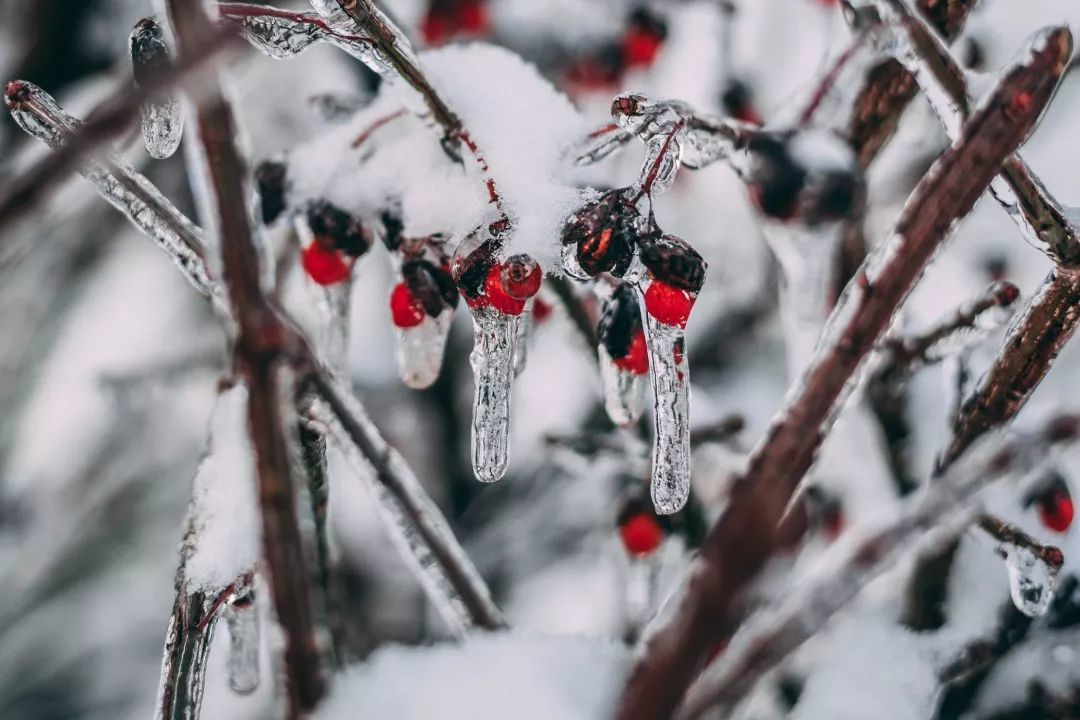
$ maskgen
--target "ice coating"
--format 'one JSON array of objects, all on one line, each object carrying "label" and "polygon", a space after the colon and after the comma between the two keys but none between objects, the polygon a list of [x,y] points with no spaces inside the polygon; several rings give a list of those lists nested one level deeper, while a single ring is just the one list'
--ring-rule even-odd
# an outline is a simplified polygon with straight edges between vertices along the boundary
[{"label": "ice coating", "polygon": [[[152,97],[141,109],[141,131],[146,150],[154,159],[164,159],[172,156],[178,148],[182,139],[184,123],[181,104],[176,98],[168,95]],[[136,86],[152,83],[154,74],[171,63],[171,53],[164,40],[162,29],[153,18],[145,18],[136,24],[130,35],[129,44]]]},{"label": "ice coating", "polygon": [[644,409],[645,401],[646,376],[626,371],[615,364],[605,347],[598,345],[598,351],[605,409],[612,422],[621,427],[631,427],[637,423]]},{"label": "ice coating", "polygon": [[[206,681],[207,662],[218,618],[216,613],[206,614],[210,611],[213,599],[200,594],[182,596],[179,601],[186,604],[186,610],[190,615],[210,618],[205,625],[186,628],[179,628],[177,623],[185,621],[185,616],[172,615],[167,630],[154,714],[154,720],[199,720]],[[183,646],[178,654],[180,660],[190,662],[190,671],[184,672],[172,665],[173,650],[179,643]],[[173,683],[175,674],[184,679],[184,683]]]},{"label": "ice coating", "polygon": [[938,340],[927,348],[924,355],[927,362],[934,362],[959,355],[987,339],[991,334],[1005,326],[1015,313],[1016,303],[1006,305],[992,304],[973,315],[971,323],[952,332]]},{"label": "ice coating", "polygon": [[1029,617],[1040,617],[1046,613],[1053,599],[1055,580],[1061,565],[1055,566],[1042,559],[1030,548],[1017,544],[1004,544],[999,547],[999,552],[1004,558],[1009,580],[1010,595],[1016,608]]},{"label": "ice coating", "polygon": [[378,479],[376,470],[352,440],[331,409],[321,402],[314,403],[311,410],[313,418],[326,429],[328,435],[375,498],[377,510],[393,541],[434,606],[456,635],[463,636],[473,625],[472,618],[462,598],[440,563],[427,538],[437,538],[467,582],[477,592],[489,615],[498,619],[500,613],[491,600],[490,593],[472,562],[458,543],[441,512],[426,494],[409,467],[395,450],[382,438],[362,407],[348,392],[339,388],[337,394],[347,406],[350,415],[362,425],[376,452],[385,455],[387,464],[400,484],[398,496]]},{"label": "ice coating", "polygon": [[[222,288],[210,275],[205,260],[195,248],[205,248],[202,231],[185,216],[147,179],[117,157],[111,156],[105,159],[86,162],[78,172],[95,187],[99,194],[169,255],[185,277],[197,291],[211,300],[220,313],[228,315],[228,303]],[[31,83],[17,81],[10,85],[7,100],[13,118],[24,131],[56,150],[78,130],[80,122],[66,113],[50,95]],[[18,95],[12,96],[11,89],[17,83],[19,88]]]},{"label": "ice coating", "polygon": [[325,319],[321,327],[320,348],[323,357],[329,366],[337,372],[343,370],[347,359],[349,328],[349,316],[352,281],[348,281],[317,288],[320,294],[319,309]]},{"label": "ice coating", "polygon": [[441,369],[453,313],[449,308],[435,317],[425,316],[422,322],[413,328],[395,328],[397,365],[399,377],[405,385],[414,389],[423,389],[431,386],[438,377]]},{"label": "ice coating", "polygon": [[481,482],[496,482],[504,476],[508,462],[511,402],[518,331],[520,316],[507,315],[489,307],[473,309],[474,329],[474,346],[469,358],[475,381],[472,432],[472,456],[474,473]]},{"label": "ice coating", "polygon": [[617,96],[612,105],[612,117],[619,130],[598,134],[579,149],[578,164],[587,164],[598,161],[623,145],[632,134],[647,144],[647,156],[654,156],[659,153],[665,137],[672,136],[679,149],[673,154],[689,167],[696,169],[730,157],[736,153],[744,139],[747,127],[739,123],[700,114],[689,104],[675,100],[657,101],[636,93]]},{"label": "ice coating", "polygon": [[665,191],[672,186],[681,164],[682,148],[679,131],[684,126],[678,124],[666,135],[654,137],[647,142],[645,155],[638,183],[638,188],[651,196]]},{"label": "ice coating", "polygon": [[227,660],[227,668],[229,687],[235,692],[241,694],[249,694],[258,688],[260,681],[260,621],[252,590],[247,590],[227,604],[223,612],[229,636],[229,650]]},{"label": "ice coating", "polygon": [[515,377],[520,376],[524,371],[527,365],[528,355],[528,345],[534,328],[533,313],[534,298],[529,298],[526,302],[526,307],[519,319],[514,362],[514,371]]},{"label": "ice coating", "polygon": [[623,601],[623,608],[627,634],[636,637],[656,611],[658,596],[660,552],[641,557],[628,557],[625,571]]},{"label": "ice coating", "polygon": [[674,514],[684,506],[689,496],[691,453],[689,425],[689,378],[684,343],[684,332],[681,328],[661,323],[645,310],[642,302],[642,311],[649,355],[650,373],[654,396],[654,437],[651,494],[656,511],[661,514]]},{"label": "ice coating", "polygon": [[271,57],[281,59],[293,57],[303,52],[316,42],[330,39],[330,33],[319,23],[305,22],[303,18],[314,17],[297,14],[291,18],[267,13],[256,14],[244,8],[235,10],[229,5],[222,5],[222,16],[238,24],[245,39],[262,52]]}]

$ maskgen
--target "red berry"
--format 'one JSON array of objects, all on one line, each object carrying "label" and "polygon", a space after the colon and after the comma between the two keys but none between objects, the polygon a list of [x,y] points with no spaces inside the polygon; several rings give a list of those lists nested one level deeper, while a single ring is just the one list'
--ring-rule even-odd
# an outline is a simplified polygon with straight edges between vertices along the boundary
[{"label": "red berry", "polygon": [[543,300],[538,298],[534,301],[533,308],[533,319],[535,323],[541,323],[545,321],[553,314],[553,310],[552,306]]},{"label": "red berry", "polygon": [[441,44],[448,40],[452,33],[452,29],[450,21],[445,14],[433,8],[428,11],[422,21],[420,27],[421,36],[426,44],[432,45]]},{"label": "red berry", "polygon": [[822,530],[826,538],[831,542],[836,540],[844,530],[845,522],[844,513],[838,504],[834,504],[825,511],[822,520]]},{"label": "red berry", "polygon": [[526,302],[508,294],[502,283],[503,268],[501,264],[496,263],[490,268],[485,284],[485,294],[488,304],[504,314],[511,315],[520,315],[524,310]]},{"label": "red berry", "polygon": [[633,515],[624,522],[619,529],[620,535],[624,546],[631,555],[638,556],[644,556],[652,553],[659,547],[664,538],[663,530],[656,518],[646,512],[640,512]]},{"label": "red berry", "polygon": [[614,364],[622,370],[638,375],[645,375],[649,370],[649,361],[646,340],[644,332],[640,330],[631,339],[630,347],[627,355],[621,358],[614,359]]},{"label": "red berry", "polygon": [[302,266],[310,278],[319,285],[327,286],[339,283],[349,279],[351,272],[351,264],[347,262],[339,251],[326,247],[316,240],[310,244],[302,253]]},{"label": "red berry", "polygon": [[484,35],[488,32],[490,24],[486,6],[478,0],[463,2],[459,7],[456,20],[458,29],[462,33],[474,36]]},{"label": "red berry", "polygon": [[661,38],[643,29],[631,28],[623,38],[622,45],[625,62],[629,66],[648,66],[653,62],[663,42]]},{"label": "red berry", "polygon": [[394,325],[400,328],[411,328],[420,325],[423,321],[426,314],[421,303],[416,299],[405,282],[400,282],[393,289],[390,296],[390,308]]},{"label": "red berry", "polygon": [[685,328],[689,316],[695,300],[694,296],[685,290],[675,288],[662,282],[654,280],[647,289],[645,295],[645,304],[647,312],[660,322],[669,325]]},{"label": "red berry", "polygon": [[503,265],[501,280],[502,285],[510,296],[517,299],[525,300],[535,295],[539,290],[542,280],[542,272],[538,263],[527,255],[517,255],[507,260]]},{"label": "red berry", "polygon": [[1060,486],[1056,486],[1051,488],[1036,501],[1037,508],[1041,522],[1051,531],[1062,533],[1066,531],[1070,526],[1074,516],[1074,505],[1068,490]]}]

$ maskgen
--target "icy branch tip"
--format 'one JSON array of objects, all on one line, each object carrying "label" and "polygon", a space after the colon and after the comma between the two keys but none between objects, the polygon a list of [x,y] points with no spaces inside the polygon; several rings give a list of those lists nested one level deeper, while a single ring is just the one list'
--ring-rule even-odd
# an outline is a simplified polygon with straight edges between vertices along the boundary
[{"label": "icy branch tip", "polygon": [[8,108],[14,110],[20,104],[29,100],[35,87],[30,83],[20,80],[13,80],[7,83],[5,91],[5,102]]}]

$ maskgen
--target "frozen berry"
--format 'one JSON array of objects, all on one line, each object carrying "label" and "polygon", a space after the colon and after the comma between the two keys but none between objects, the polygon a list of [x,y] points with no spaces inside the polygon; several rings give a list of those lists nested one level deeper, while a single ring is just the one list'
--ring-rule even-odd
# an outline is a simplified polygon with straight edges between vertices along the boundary
[{"label": "frozen berry", "polygon": [[623,545],[630,554],[638,557],[651,554],[659,548],[664,538],[664,531],[656,517],[646,511],[642,511],[628,517],[620,525],[619,531]]},{"label": "frozen berry", "polygon": [[591,275],[609,271],[618,276],[622,275],[629,266],[633,256],[633,250],[638,234],[636,224],[639,213],[623,189],[609,192],[598,200],[591,202],[574,214],[565,225],[561,239],[563,244],[576,246],[576,258],[582,269]]},{"label": "frozen berry", "polygon": [[721,104],[726,114],[739,121],[761,126],[763,122],[754,105],[752,92],[748,85],[737,79],[733,79],[728,83],[721,96]]},{"label": "frozen berry", "polygon": [[410,290],[408,285],[404,282],[399,282],[393,289],[390,296],[390,308],[394,325],[400,328],[408,328],[415,327],[421,324],[425,317],[425,311],[423,306]]},{"label": "frozen berry", "polygon": [[804,167],[792,158],[787,142],[780,136],[762,133],[754,136],[748,143],[748,149],[751,159],[751,166],[748,176],[748,183],[752,198],[760,210],[769,217],[784,220],[791,218],[796,212],[800,193],[805,185],[807,172]]},{"label": "frozen berry", "polygon": [[695,300],[694,296],[686,290],[675,288],[660,281],[653,281],[645,292],[645,304],[647,312],[659,322],[672,326],[685,327]]},{"label": "frozen berry", "polygon": [[456,308],[458,302],[459,294],[447,268],[436,265],[428,260],[409,260],[402,265],[402,277],[412,296],[430,317],[437,317],[446,309]]},{"label": "frozen berry", "polygon": [[314,235],[329,238],[333,247],[352,257],[360,257],[370,249],[372,239],[368,230],[357,218],[325,200],[315,200],[308,208],[306,215],[308,225]]},{"label": "frozen berry", "polygon": [[695,293],[699,292],[704,283],[707,264],[702,257],[691,246],[681,239],[672,235],[664,235],[659,237],[643,238],[640,244],[642,262],[655,278],[673,287]]},{"label": "frozen berry", "polygon": [[1074,516],[1074,505],[1068,490],[1063,484],[1055,484],[1036,499],[1036,505],[1041,522],[1049,530],[1063,534],[1070,526]]},{"label": "frozen berry", "polygon": [[632,337],[628,353],[623,357],[614,359],[614,364],[621,369],[632,374],[643,375],[649,372],[649,362],[646,339],[643,331],[640,330]]},{"label": "frozen berry", "polygon": [[339,251],[329,248],[317,240],[309,245],[302,253],[302,264],[305,271],[310,278],[319,285],[327,286],[336,284],[347,280],[351,273],[351,265]]},{"label": "frozen berry", "polygon": [[605,299],[602,307],[600,320],[597,327],[598,338],[610,357],[614,359],[623,358],[629,354],[634,336],[642,329],[641,316],[636,292],[629,284],[620,283],[614,289],[610,296]]},{"label": "frozen berry", "polygon": [[485,284],[485,295],[490,306],[507,315],[519,315],[523,312],[526,305],[525,301],[511,296],[502,284],[503,267],[497,263],[490,268]]},{"label": "frozen berry", "polygon": [[477,0],[466,0],[459,3],[457,18],[458,31],[463,34],[475,37],[488,34],[490,23],[488,12],[484,2]]},{"label": "frozen berry", "polygon": [[565,71],[565,78],[567,83],[582,90],[609,90],[619,82],[622,76],[624,60],[622,47],[616,43],[606,44],[596,51],[577,60]]},{"label": "frozen berry", "polygon": [[501,239],[490,234],[487,229],[481,227],[464,238],[456,250],[451,264],[452,275],[462,294],[471,307],[485,291],[485,284],[490,270],[496,263],[496,254],[502,244]]},{"label": "frozen berry", "polygon": [[260,203],[262,221],[266,225],[273,223],[284,211],[286,207],[286,191],[287,167],[282,161],[268,160],[259,164],[254,171],[254,178]]},{"label": "frozen berry", "polygon": [[533,308],[533,319],[534,323],[544,323],[553,313],[554,309],[550,304],[539,298],[534,301]]},{"label": "frozen berry", "polygon": [[512,297],[523,300],[533,297],[539,290],[542,280],[542,272],[538,263],[532,258],[524,253],[510,257],[502,266],[502,273],[501,282],[507,293]]}]

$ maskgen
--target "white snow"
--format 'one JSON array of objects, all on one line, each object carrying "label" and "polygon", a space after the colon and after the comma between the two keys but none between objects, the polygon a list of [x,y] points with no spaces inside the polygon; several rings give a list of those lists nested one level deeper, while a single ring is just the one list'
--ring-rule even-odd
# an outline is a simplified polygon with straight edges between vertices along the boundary
[{"label": "white snow", "polygon": [[398,720],[426,720],[457,717],[472,720],[596,720],[610,715],[628,665],[628,650],[611,640],[576,637],[547,638],[511,633],[474,637],[459,645],[440,645],[423,648],[387,647],[377,652],[366,665],[347,671],[336,679],[330,696],[314,716],[314,720],[352,720],[356,718],[394,718]]},{"label": "white snow", "polygon": [[222,393],[210,421],[210,437],[208,453],[200,465],[193,482],[193,500],[190,519],[193,534],[185,568],[186,579],[196,587],[219,590],[229,585],[239,576],[255,567],[261,555],[261,529],[257,498],[254,457],[247,420],[247,387],[237,384]]}]

